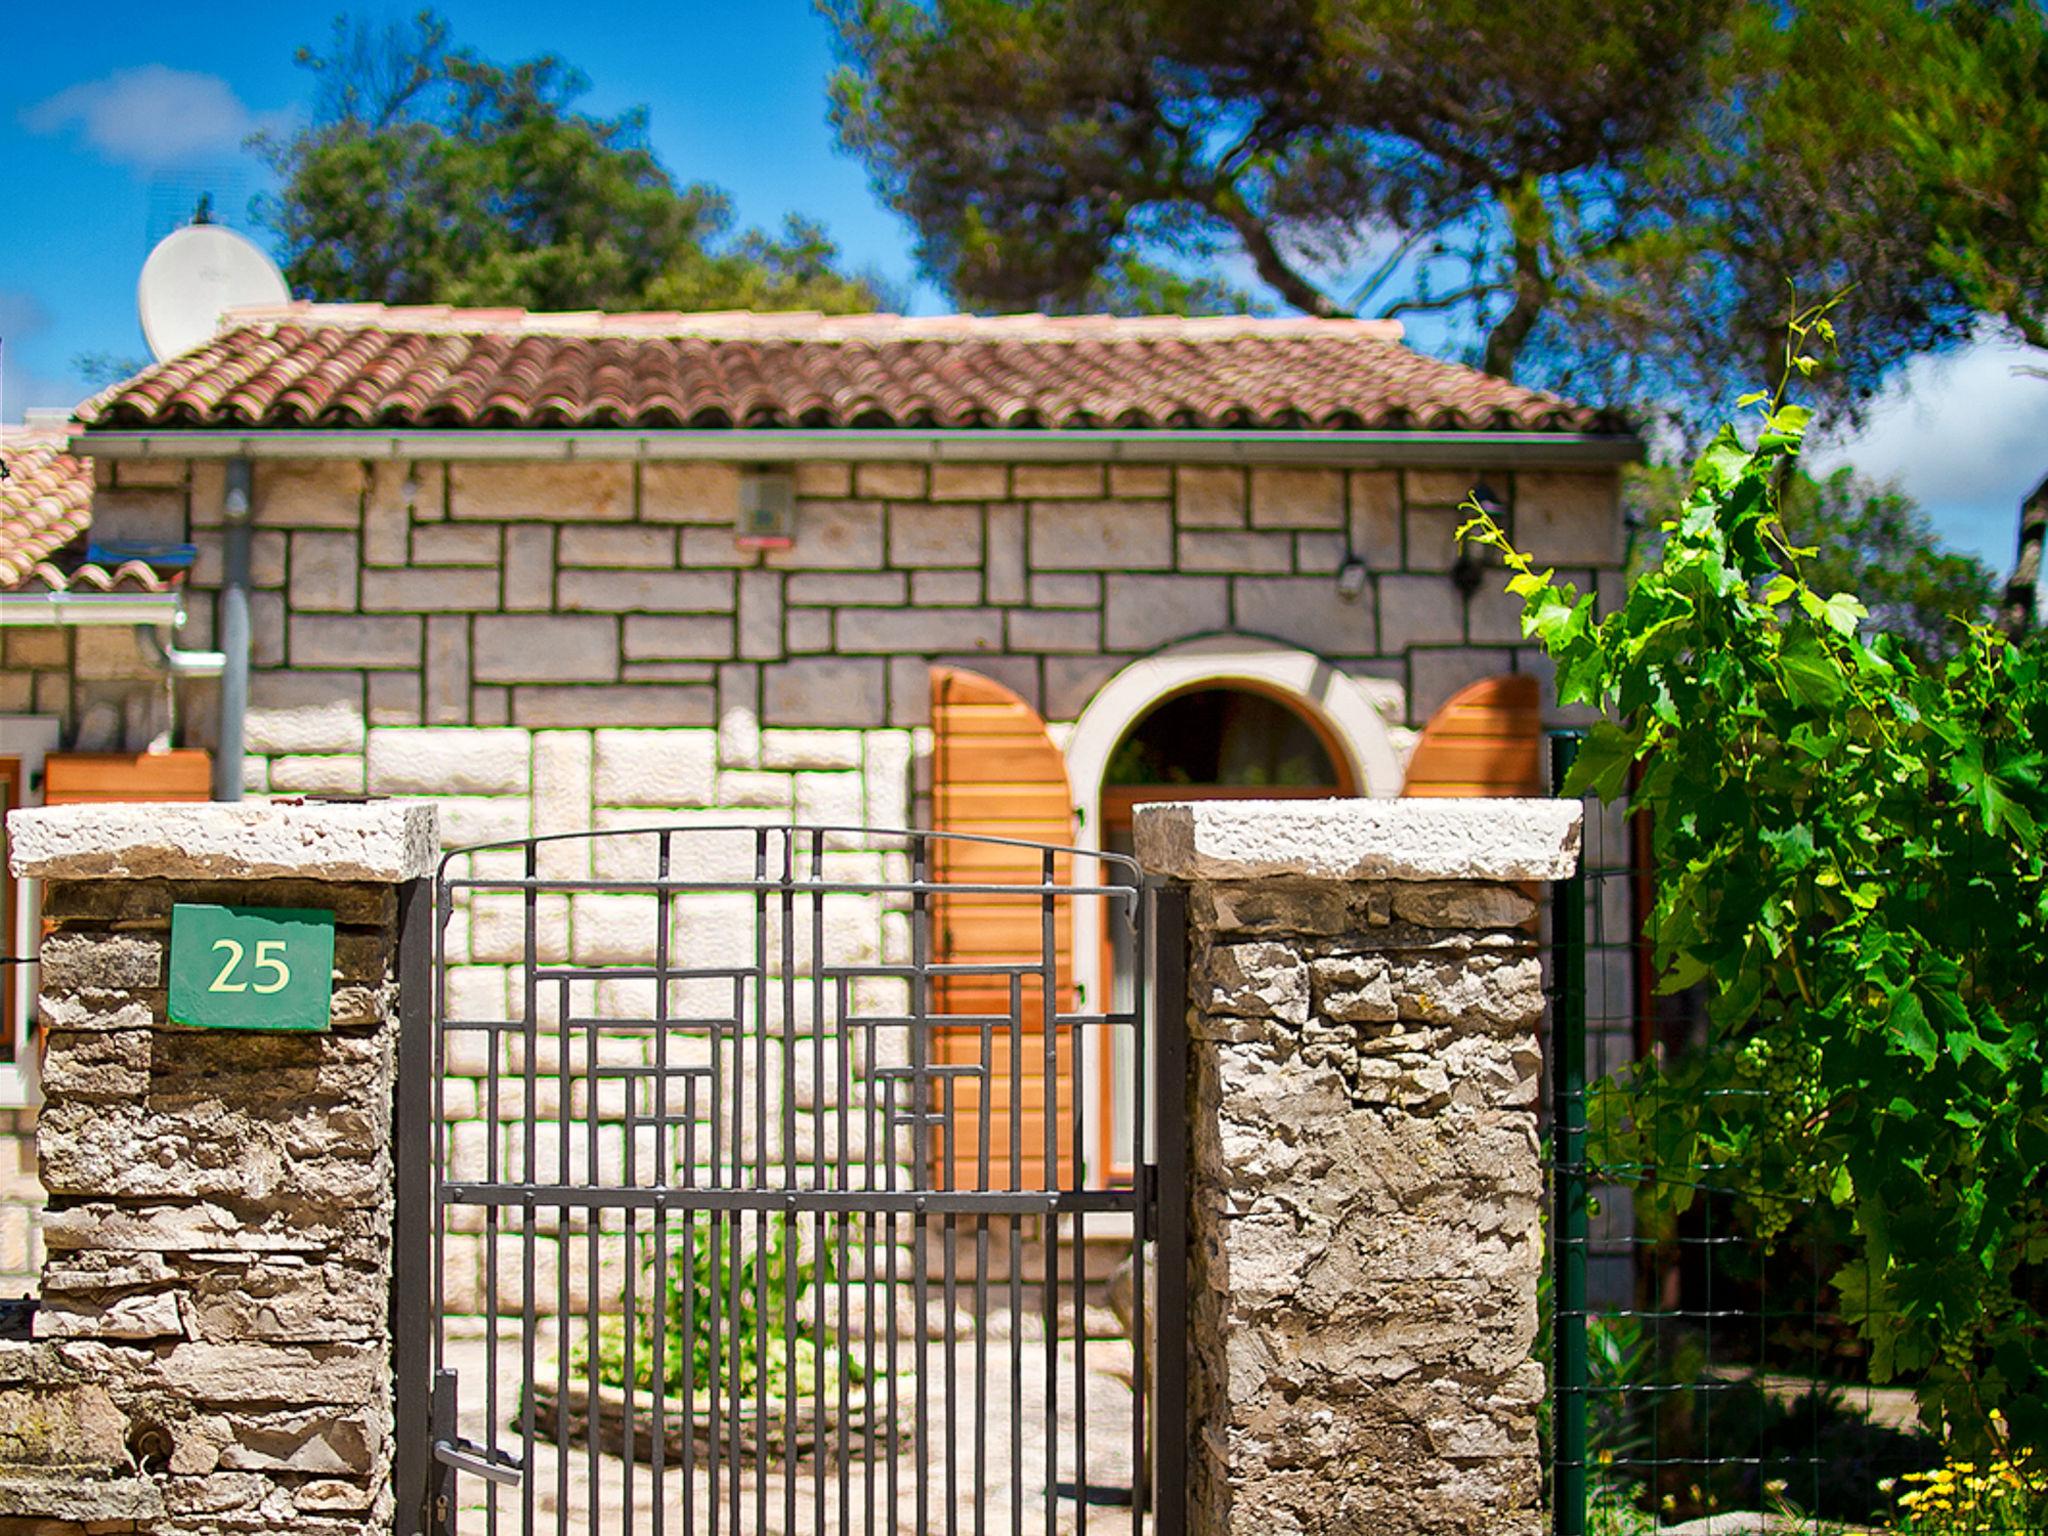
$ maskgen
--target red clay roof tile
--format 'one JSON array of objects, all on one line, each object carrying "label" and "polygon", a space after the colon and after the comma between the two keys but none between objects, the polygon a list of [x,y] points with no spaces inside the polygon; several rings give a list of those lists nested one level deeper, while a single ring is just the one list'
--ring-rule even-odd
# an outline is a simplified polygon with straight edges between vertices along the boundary
[{"label": "red clay roof tile", "polygon": [[22,432],[0,433],[0,461],[8,472],[0,481],[0,591],[22,586],[47,565],[51,557],[84,536],[90,519],[93,485],[91,464],[64,451],[63,438]]},{"label": "red clay roof tile", "polygon": [[61,592],[99,594],[158,594],[177,590],[182,584],[183,572],[164,574],[141,559],[129,559],[111,567],[100,563],[83,563],[67,570],[50,561],[39,562],[14,586],[0,589],[21,592]]},{"label": "red clay roof tile", "polygon": [[402,429],[406,428],[719,429],[1407,430],[1623,433],[1624,419],[1408,350],[1395,323],[1294,318],[921,317],[784,314],[559,314],[301,303],[231,313],[213,341],[118,384],[80,409],[88,428]]}]

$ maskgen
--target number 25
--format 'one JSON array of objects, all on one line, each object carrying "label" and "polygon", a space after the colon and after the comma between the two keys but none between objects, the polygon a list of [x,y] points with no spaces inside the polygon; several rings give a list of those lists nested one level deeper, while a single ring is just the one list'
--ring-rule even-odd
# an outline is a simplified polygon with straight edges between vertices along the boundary
[{"label": "number 25", "polygon": [[287,947],[284,940],[258,940],[252,969],[259,973],[269,971],[275,980],[258,982],[252,987],[247,980],[229,980],[245,953],[244,946],[232,937],[215,940],[211,948],[216,952],[227,951],[227,957],[210,986],[208,991],[234,993],[251,990],[260,995],[269,995],[283,990],[290,982],[289,966],[279,953]]}]

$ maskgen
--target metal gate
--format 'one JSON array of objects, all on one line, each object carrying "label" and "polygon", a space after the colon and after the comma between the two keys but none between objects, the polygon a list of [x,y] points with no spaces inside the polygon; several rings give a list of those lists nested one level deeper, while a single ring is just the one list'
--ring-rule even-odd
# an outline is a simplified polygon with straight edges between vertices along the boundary
[{"label": "metal gate", "polygon": [[[400,1063],[399,1461],[400,1531],[653,1533],[1178,1532],[1185,1437],[1181,902],[1119,857],[986,838],[859,828],[689,826],[535,839],[451,853],[436,882],[431,1044]],[[1121,962],[1112,995],[1080,996],[1074,979],[1074,914],[1086,902]],[[1119,1133],[1132,1155],[1119,1176],[1104,1151]],[[1172,1086],[1157,1134],[1154,1081]],[[997,948],[955,942],[969,926]]]}]

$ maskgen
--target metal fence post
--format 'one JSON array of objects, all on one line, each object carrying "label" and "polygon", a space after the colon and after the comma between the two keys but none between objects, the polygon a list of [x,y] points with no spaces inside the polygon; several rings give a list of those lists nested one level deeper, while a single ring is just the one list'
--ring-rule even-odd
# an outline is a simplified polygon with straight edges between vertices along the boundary
[{"label": "metal fence post", "polygon": [[1153,1536],[1182,1536],[1187,1528],[1187,1483],[1194,1453],[1189,1437],[1187,1333],[1189,1246],[1188,1175],[1190,1122],[1187,1082],[1187,892],[1182,886],[1160,885],[1155,893],[1153,942],[1156,1093],[1152,1094],[1157,1165],[1157,1285],[1154,1425]]},{"label": "metal fence post", "polygon": [[433,990],[434,881],[422,877],[400,887],[398,955],[399,1017],[398,1060],[394,1122],[393,1330],[396,1536],[412,1536],[427,1528],[430,1463],[429,1407],[433,1296],[432,1235],[434,1228],[432,1151],[434,1047]]},{"label": "metal fence post", "polygon": [[[1588,1378],[1586,1252],[1588,1237],[1588,1188],[1586,1166],[1586,876],[1582,857],[1578,873],[1552,886],[1553,1007],[1551,1020],[1552,1250],[1552,1511],[1554,1536],[1583,1536],[1588,1524]],[[1556,732],[1551,735],[1552,788],[1558,793],[1579,749],[1580,732]]]}]

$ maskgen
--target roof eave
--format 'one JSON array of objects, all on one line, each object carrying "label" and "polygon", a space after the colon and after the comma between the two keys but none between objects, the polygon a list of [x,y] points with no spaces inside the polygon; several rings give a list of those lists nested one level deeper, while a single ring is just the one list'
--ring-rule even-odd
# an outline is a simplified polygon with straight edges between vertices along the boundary
[{"label": "roof eave", "polygon": [[1491,466],[1608,466],[1642,460],[1645,443],[1634,433],[1439,431],[936,430],[924,429],[829,430],[433,429],[373,430],[87,428],[70,438],[70,452],[104,458],[615,461],[698,460],[784,462],[838,459],[961,462],[996,460],[1340,464],[1353,467],[1424,465]]}]

